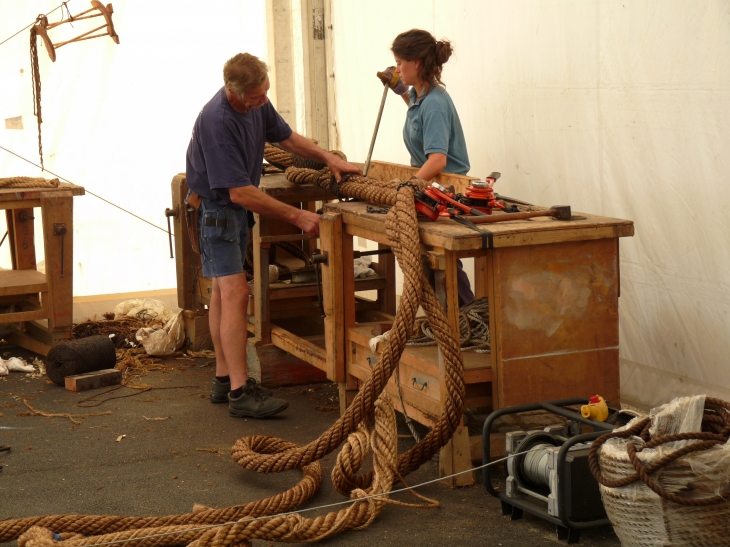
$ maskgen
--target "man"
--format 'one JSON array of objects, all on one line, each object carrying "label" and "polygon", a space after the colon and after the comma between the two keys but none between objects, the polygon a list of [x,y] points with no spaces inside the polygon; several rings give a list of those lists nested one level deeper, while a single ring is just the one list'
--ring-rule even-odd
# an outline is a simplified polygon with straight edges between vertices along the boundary
[{"label": "man", "polygon": [[224,64],[224,87],[204,106],[195,123],[186,158],[186,176],[189,189],[202,198],[199,210],[200,247],[204,278],[212,278],[212,291],[209,309],[209,323],[216,356],[216,376],[210,398],[213,403],[228,402],[230,416],[262,418],[276,414],[289,407],[286,401],[275,398],[248,376],[246,365],[248,284],[243,270],[249,227],[247,219],[251,213],[274,217],[299,227],[311,237],[319,235],[319,218],[317,214],[282,203],[258,190],[265,142],[277,142],[284,150],[325,163],[339,182],[343,173],[361,173],[358,168],[323,150],[304,137],[292,131],[268,100],[267,93],[270,86],[266,64],[251,54],[236,54]]}]

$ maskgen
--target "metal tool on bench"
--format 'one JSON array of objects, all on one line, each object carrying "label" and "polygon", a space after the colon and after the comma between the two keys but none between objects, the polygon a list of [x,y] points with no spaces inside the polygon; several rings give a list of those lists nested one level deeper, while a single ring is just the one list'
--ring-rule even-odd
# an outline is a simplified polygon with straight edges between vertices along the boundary
[{"label": "metal tool on bench", "polygon": [[[483,481],[488,492],[501,500],[502,514],[518,521],[526,511],[555,524],[558,538],[573,543],[578,542],[581,530],[610,524],[605,512],[597,483],[588,466],[588,454],[591,442],[615,427],[614,423],[627,421],[628,417],[611,408],[609,418],[613,423],[585,418],[580,411],[569,410],[569,406],[591,405],[593,399],[575,398],[502,408],[490,414],[484,424],[482,438],[484,464],[490,463],[490,436],[494,422],[499,418],[508,415],[543,410],[571,421],[539,430],[507,432],[505,443],[506,456],[515,455],[508,460],[506,482],[497,489],[492,481],[492,471],[488,465],[483,471]],[[594,432],[581,434],[581,424],[591,426]]]},{"label": "metal tool on bench", "polygon": [[521,220],[539,217],[552,217],[558,220],[568,221],[572,219],[571,207],[568,205],[557,205],[542,211],[534,211],[511,213],[500,214],[488,217],[482,217],[477,219],[473,219],[474,224],[490,223],[495,222]]},{"label": "metal tool on bench", "polygon": [[417,211],[433,221],[441,217],[451,218],[460,213],[475,215],[480,216],[489,214],[474,207],[471,207],[457,200],[455,194],[451,192],[436,182],[433,182],[430,186],[416,192],[415,195],[415,206]]},{"label": "metal tool on bench", "polygon": [[466,205],[481,211],[489,215],[495,207],[506,211],[506,206],[498,201],[493,189],[495,182],[501,177],[501,173],[497,172],[492,172],[484,181],[478,180],[473,181],[467,188],[466,192],[463,196],[457,197],[457,200]]}]

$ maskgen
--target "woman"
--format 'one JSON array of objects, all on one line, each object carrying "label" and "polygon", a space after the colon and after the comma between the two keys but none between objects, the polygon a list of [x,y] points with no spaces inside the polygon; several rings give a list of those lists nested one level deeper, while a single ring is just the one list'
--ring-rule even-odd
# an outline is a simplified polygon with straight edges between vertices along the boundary
[{"label": "woman", "polygon": [[[411,157],[411,165],[419,168],[416,177],[429,181],[442,172],[466,175],[470,167],[463,131],[456,109],[441,80],[442,68],[454,51],[447,39],[437,41],[428,31],[414,29],[397,35],[391,47],[397,65],[378,73],[378,77],[406,102],[408,109],[403,134],[404,141]],[[458,261],[459,306],[463,306],[474,299],[467,276],[462,267],[462,262]]]}]

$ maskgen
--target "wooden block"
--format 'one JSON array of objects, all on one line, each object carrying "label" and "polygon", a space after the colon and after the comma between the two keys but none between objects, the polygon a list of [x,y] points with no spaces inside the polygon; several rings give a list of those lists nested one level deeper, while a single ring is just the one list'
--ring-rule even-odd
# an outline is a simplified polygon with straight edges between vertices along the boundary
[{"label": "wooden block", "polygon": [[[505,457],[505,451],[506,433],[492,433],[490,436],[490,461],[491,461]],[[472,462],[481,462],[483,457],[483,448],[482,443],[483,439],[481,435],[469,436],[470,452]]]},{"label": "wooden block", "polygon": [[183,317],[186,337],[189,342],[188,348],[194,351],[199,351],[207,349],[214,350],[209,325],[207,313],[199,313],[186,309],[183,313]]},{"label": "wooden block", "polygon": [[65,389],[72,391],[84,391],[112,385],[117,385],[121,383],[122,377],[121,371],[114,369],[105,369],[103,370],[77,375],[69,376],[65,377]]}]

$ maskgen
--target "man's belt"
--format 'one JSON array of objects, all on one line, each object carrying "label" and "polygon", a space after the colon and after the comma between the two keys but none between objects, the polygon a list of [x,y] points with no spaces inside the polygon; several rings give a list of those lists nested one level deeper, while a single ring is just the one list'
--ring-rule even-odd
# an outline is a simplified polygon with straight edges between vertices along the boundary
[{"label": "man's belt", "polygon": [[224,218],[205,217],[203,220],[203,224],[206,226],[211,226],[224,228],[228,228],[228,220]]}]

